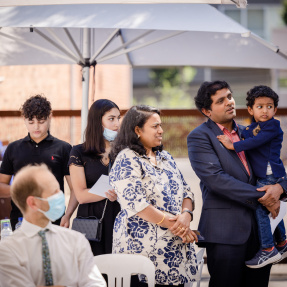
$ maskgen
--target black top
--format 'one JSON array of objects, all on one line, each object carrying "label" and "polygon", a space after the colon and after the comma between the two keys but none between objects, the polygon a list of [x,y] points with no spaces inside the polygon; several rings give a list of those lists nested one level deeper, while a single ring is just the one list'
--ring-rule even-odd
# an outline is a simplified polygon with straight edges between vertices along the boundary
[{"label": "black top", "polygon": [[[9,144],[5,152],[0,169],[0,173],[13,176],[23,167],[29,164],[39,164],[43,163],[47,165],[54,175],[59,183],[61,191],[64,191],[64,176],[69,174],[68,164],[70,149],[71,151],[71,145],[54,137],[49,133],[47,137],[38,143],[35,142],[31,139],[29,134],[24,138],[13,142]],[[13,229],[18,220],[18,217],[23,217],[17,206],[11,201],[12,208],[11,213],[11,224]]]},{"label": "black top", "polygon": [[[70,159],[68,165],[72,164],[77,166],[84,167],[84,169],[86,180],[87,188],[91,188],[95,184],[102,174],[108,175],[109,167],[102,162],[101,157],[96,157],[89,153],[85,153],[83,147],[83,143],[72,148],[70,155]],[[115,219],[117,215],[120,210],[120,206],[117,201],[113,202],[107,200],[107,205],[103,221],[103,225],[102,236],[101,242],[89,241],[94,255],[106,254],[112,252],[112,241],[113,227]],[[102,216],[105,203],[106,199],[96,202],[84,204],[79,204],[77,216],[85,217],[89,217],[94,216],[100,219]]]}]

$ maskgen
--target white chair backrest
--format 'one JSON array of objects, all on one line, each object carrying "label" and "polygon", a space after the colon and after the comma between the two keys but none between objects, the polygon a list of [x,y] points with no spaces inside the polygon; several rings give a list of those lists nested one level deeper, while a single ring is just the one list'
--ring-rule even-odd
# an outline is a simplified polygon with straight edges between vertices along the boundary
[{"label": "white chair backrest", "polygon": [[102,274],[107,274],[108,278],[108,287],[125,287],[130,286],[131,274],[142,274],[146,275],[148,282],[148,287],[154,287],[155,283],[155,267],[151,260],[143,255],[127,254],[107,254],[103,255],[94,256],[94,261],[97,266]]},{"label": "white chair backrest", "polygon": [[[202,271],[204,263],[204,259],[203,257],[205,249],[206,248],[201,248],[197,253],[196,255],[197,259],[198,271],[195,278],[197,280],[195,281],[197,283],[196,287],[200,287],[200,283],[202,275]],[[191,282],[192,283],[187,283],[183,286],[188,287],[193,287],[193,283],[195,282]]]}]

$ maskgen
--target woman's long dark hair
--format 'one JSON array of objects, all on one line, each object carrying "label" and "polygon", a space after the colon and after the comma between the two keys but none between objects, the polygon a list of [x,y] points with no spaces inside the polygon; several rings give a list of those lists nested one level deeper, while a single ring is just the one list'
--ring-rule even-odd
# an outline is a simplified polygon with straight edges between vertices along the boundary
[{"label": "woman's long dark hair", "polygon": [[105,152],[105,143],[103,135],[102,116],[103,118],[104,114],[114,108],[117,108],[119,111],[119,107],[113,102],[107,99],[99,99],[92,104],[89,110],[87,126],[85,132],[85,140],[83,144],[84,152],[93,154],[95,156],[99,156]]},{"label": "woman's long dark hair", "polygon": [[[112,160],[115,160],[116,156],[125,148],[129,148],[134,151],[141,155],[146,155],[146,150],[135,132],[135,127],[143,128],[144,125],[147,121],[152,115],[152,114],[156,113],[160,116],[160,110],[146,105],[138,105],[130,108],[125,115],[123,120],[121,124],[120,130],[113,145],[112,150],[110,155]],[[153,151],[162,150],[162,146],[153,147]]]}]

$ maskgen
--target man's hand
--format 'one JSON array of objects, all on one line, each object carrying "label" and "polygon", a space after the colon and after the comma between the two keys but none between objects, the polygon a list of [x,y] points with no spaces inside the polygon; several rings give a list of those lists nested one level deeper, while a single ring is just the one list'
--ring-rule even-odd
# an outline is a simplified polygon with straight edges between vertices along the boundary
[{"label": "man's hand", "polygon": [[280,209],[280,201],[278,201],[270,207],[266,207],[270,212],[272,216],[273,220],[274,219],[278,216]]},{"label": "man's hand", "polygon": [[267,208],[272,206],[273,205],[278,202],[280,197],[283,192],[283,189],[280,184],[276,184],[274,185],[266,185],[257,189],[257,191],[265,191],[265,195],[259,199],[258,200],[261,204]]},{"label": "man's hand", "polygon": [[70,218],[69,216],[65,214],[62,218],[60,224],[60,226],[67,228],[69,228],[70,222]]}]

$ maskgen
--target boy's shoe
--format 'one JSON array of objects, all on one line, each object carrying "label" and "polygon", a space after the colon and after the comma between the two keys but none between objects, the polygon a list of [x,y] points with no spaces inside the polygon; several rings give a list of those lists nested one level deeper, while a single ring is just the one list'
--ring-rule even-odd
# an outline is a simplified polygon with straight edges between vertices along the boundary
[{"label": "boy's shoe", "polygon": [[272,264],[276,264],[278,263],[282,260],[287,257],[287,241],[285,241],[285,245],[281,246],[281,247],[277,245],[276,247],[278,251],[281,255],[281,258],[277,261]]},{"label": "boy's shoe", "polygon": [[277,262],[281,259],[281,255],[275,247],[274,247],[272,251],[267,251],[260,249],[252,259],[245,262],[246,266],[250,268],[260,268],[272,263]]}]

